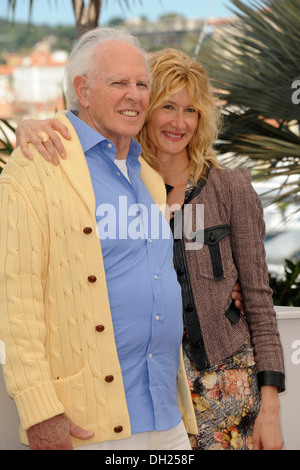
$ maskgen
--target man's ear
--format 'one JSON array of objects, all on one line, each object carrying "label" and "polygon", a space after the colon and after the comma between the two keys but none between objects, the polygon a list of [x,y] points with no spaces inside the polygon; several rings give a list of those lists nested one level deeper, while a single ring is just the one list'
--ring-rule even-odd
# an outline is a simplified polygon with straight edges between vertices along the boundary
[{"label": "man's ear", "polygon": [[73,82],[73,85],[76,93],[78,97],[80,103],[83,107],[87,107],[89,103],[88,98],[88,91],[89,87],[88,85],[87,78],[84,76],[76,76]]}]

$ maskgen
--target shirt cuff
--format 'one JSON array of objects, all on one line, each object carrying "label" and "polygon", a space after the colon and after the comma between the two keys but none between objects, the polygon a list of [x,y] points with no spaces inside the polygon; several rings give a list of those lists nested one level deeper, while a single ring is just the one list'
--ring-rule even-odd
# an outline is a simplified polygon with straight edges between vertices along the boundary
[{"label": "shirt cuff", "polygon": [[284,391],[285,391],[285,374],[280,372],[272,371],[262,371],[257,374],[258,380],[258,387],[260,388],[263,386],[275,386],[278,388],[278,392],[280,393]]}]

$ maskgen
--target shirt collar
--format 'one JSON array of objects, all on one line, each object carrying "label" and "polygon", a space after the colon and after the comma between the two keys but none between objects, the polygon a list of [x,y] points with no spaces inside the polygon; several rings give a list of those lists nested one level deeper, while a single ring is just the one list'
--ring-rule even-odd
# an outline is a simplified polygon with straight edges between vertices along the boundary
[{"label": "shirt collar", "polygon": [[[79,118],[78,118],[74,112],[68,111],[67,117],[70,121],[74,127],[80,141],[84,154],[93,147],[100,143],[104,141],[110,142],[109,140],[102,135]],[[128,155],[137,158],[141,155],[142,151],[140,144],[133,139],[131,139]],[[111,141],[112,145],[114,145]]]},{"label": "shirt collar", "polygon": [[72,111],[68,111],[67,117],[70,121],[74,127],[79,139],[84,152],[84,153],[99,143],[106,139],[99,133],[79,118]]}]

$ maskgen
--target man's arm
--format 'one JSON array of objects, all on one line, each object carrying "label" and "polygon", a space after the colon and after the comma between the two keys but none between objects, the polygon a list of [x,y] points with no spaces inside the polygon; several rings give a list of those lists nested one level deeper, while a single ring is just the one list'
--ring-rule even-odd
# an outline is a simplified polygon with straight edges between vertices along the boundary
[{"label": "man's arm", "polygon": [[39,221],[30,207],[30,203],[15,189],[18,185],[13,183],[5,175],[1,177],[0,192],[0,338],[5,344],[6,353],[4,373],[8,393],[16,402],[23,428],[27,431],[30,448],[35,449],[72,448],[70,435],[81,439],[90,439],[94,432],[85,431],[75,425],[64,413],[64,408],[58,399],[51,378],[50,368],[47,360],[44,346],[47,332],[44,319],[43,284],[45,280],[44,249],[46,242]]},{"label": "man's arm", "polygon": [[94,432],[84,430],[73,423],[65,414],[61,414],[43,422],[33,426],[27,430],[27,436],[29,443],[30,450],[72,450],[73,448],[71,440],[71,436],[81,440],[87,440],[93,437]]},{"label": "man's arm", "polygon": [[4,367],[4,374],[8,393],[16,402],[24,430],[31,425],[49,418],[56,414],[64,413],[64,408],[57,398],[55,390],[51,380],[50,368],[45,354],[46,330],[44,318],[43,283],[45,274],[44,259],[44,249],[45,241],[40,224],[35,215],[30,209],[30,202],[16,190],[18,183],[5,175],[1,175],[0,197],[0,335],[6,346],[6,363]]}]

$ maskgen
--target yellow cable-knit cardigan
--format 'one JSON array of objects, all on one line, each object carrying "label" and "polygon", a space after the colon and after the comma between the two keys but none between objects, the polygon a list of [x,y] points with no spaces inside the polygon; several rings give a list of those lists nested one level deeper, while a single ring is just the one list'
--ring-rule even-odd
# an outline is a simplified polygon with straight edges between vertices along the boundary
[{"label": "yellow cable-knit cardigan", "polygon": [[[58,113],[57,117],[68,127],[73,140],[64,142],[68,157],[56,166],[43,160],[34,147],[29,147],[34,156],[33,161],[26,159],[19,148],[14,151],[0,177],[0,337],[6,347],[6,363],[3,367],[7,390],[16,403],[21,421],[20,432],[21,442],[28,444],[25,430],[33,425],[64,412],[78,425],[95,433],[89,443],[130,437],[131,431],[121,372],[116,349],[102,256],[95,219],[95,198],[87,164],[79,141],[74,129],[64,113]],[[178,400],[186,428],[191,433],[197,433],[195,416],[181,356],[181,361],[178,376]],[[164,204],[166,197],[164,185],[160,176],[140,157],[142,179],[157,204]],[[72,439],[75,446],[84,442]],[[108,382],[104,379],[109,375],[114,377]]]}]

